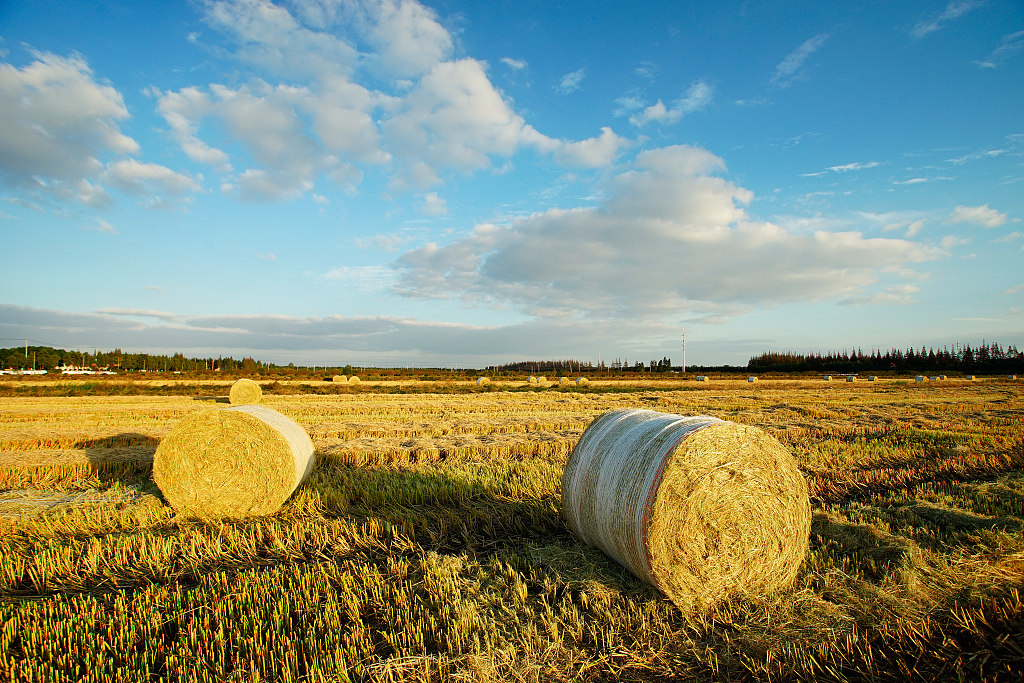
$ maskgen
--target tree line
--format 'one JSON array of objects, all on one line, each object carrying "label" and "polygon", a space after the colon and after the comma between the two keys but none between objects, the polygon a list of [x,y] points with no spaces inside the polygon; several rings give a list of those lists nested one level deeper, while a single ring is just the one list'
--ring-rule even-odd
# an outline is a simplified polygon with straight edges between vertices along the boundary
[{"label": "tree line", "polygon": [[119,349],[108,352],[95,350],[93,353],[29,345],[17,347],[0,349],[0,363],[2,367],[16,370],[35,369],[51,371],[70,366],[95,370],[106,369],[112,371],[147,371],[192,372],[211,370],[258,372],[263,369],[276,366],[250,358],[236,360],[232,357],[186,358],[181,352],[170,355],[135,353],[126,353]]},{"label": "tree line", "polygon": [[789,352],[764,352],[750,359],[746,368],[752,372],[829,372],[836,373],[893,372],[899,374],[938,372],[960,372],[966,374],[1011,374],[1024,373],[1024,355],[1013,344],[1002,348],[997,342],[989,343],[983,341],[978,347],[956,344],[953,348],[945,347],[939,350],[927,348],[901,350],[893,349],[883,352],[876,349],[865,355],[861,350],[837,352],[804,354]]}]

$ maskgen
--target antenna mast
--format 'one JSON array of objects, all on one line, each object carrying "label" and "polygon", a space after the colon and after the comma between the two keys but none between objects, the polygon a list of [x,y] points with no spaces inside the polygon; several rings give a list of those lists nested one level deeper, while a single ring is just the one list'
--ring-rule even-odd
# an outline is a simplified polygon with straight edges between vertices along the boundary
[{"label": "antenna mast", "polygon": [[686,373],[686,354],[685,335],[685,331],[682,334],[682,373]]}]

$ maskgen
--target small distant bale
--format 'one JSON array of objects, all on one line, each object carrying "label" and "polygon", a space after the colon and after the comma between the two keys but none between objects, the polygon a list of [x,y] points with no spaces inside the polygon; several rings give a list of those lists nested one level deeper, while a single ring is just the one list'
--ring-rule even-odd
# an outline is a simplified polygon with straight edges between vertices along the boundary
[{"label": "small distant bale", "polygon": [[534,376],[530,376],[528,380],[529,385],[530,384],[534,384],[534,385],[538,383],[538,379]]},{"label": "small distant bale", "polygon": [[877,381],[877,376],[869,376],[868,379],[869,382],[873,382]]},{"label": "small distant bale", "polygon": [[939,375],[939,379],[942,380],[946,380],[947,378],[947,376],[945,375]]},{"label": "small distant bale", "polygon": [[851,375],[850,375],[846,377],[846,381],[851,383],[856,381],[856,377]]},{"label": "small distant bale", "polygon": [[479,377],[476,381],[477,386],[483,386],[489,384],[490,384],[490,379],[487,377]]},{"label": "small distant bale", "polygon": [[549,383],[546,377],[542,376],[541,376],[537,378],[537,384],[540,386],[547,386]]},{"label": "small distant bale", "polygon": [[580,377],[576,378],[575,382],[577,386],[582,386],[587,385],[589,384],[589,380],[587,378],[583,377]]},{"label": "small distant bale", "polygon": [[348,378],[348,383],[351,384],[359,384],[361,379],[357,376],[354,375]]},{"label": "small distant bale", "polygon": [[251,405],[260,404],[262,397],[262,391],[259,385],[255,381],[243,378],[238,380],[232,384],[229,393],[229,401],[231,405]]},{"label": "small distant bale", "polygon": [[620,409],[603,414],[589,425],[568,458],[562,480],[562,508],[568,526],[582,542],[597,547],[648,584],[656,587],[683,610],[704,610],[731,599],[768,594],[792,584],[807,553],[811,519],[808,487],[792,455],[782,444],[762,430],[706,416],[679,416],[641,409]]},{"label": "small distant bale", "polygon": [[974,381],[976,377],[976,376],[972,374],[966,376],[965,379],[969,381]]},{"label": "small distant bale", "polygon": [[559,379],[558,384],[561,386],[565,386],[570,385],[571,381],[568,377],[564,376]]},{"label": "small distant bale", "polygon": [[926,381],[926,377],[920,375],[915,377],[915,381],[919,383],[922,383]]},{"label": "small distant bale", "polygon": [[831,382],[832,380],[832,376],[830,375],[826,375],[822,378],[827,382]]},{"label": "small distant bale", "polygon": [[938,381],[940,377],[936,376],[929,376],[929,381]]},{"label": "small distant bale", "polygon": [[697,375],[695,378],[696,381],[701,382],[707,382],[709,381],[709,377],[705,375]]},{"label": "small distant bale", "polygon": [[314,447],[306,431],[291,419],[265,406],[243,405],[228,408],[205,410],[189,414],[160,442],[153,459],[153,477],[167,502],[177,511],[194,516],[239,518],[273,513],[278,510],[310,472],[314,463]]},{"label": "small distant bale", "polygon": [[335,383],[345,383],[349,380],[346,375],[334,375],[331,380]]},{"label": "small distant bale", "polygon": [[1008,374],[1008,379],[1012,380],[1016,380],[1017,379],[1017,375],[1013,374],[1009,375]]},{"label": "small distant bale", "polygon": [[756,382],[758,381],[758,377],[754,376],[749,376],[746,380],[750,383]]}]

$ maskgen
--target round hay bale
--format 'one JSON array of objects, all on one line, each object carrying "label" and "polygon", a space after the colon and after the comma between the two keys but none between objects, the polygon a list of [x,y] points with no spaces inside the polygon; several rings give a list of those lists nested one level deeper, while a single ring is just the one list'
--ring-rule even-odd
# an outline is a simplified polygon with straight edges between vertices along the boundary
[{"label": "round hay bale", "polygon": [[579,386],[587,385],[589,384],[589,380],[587,378],[583,377],[578,377],[575,381],[578,387]]},{"label": "round hay bale", "polygon": [[345,383],[349,380],[346,375],[334,375],[331,380],[336,383]]},{"label": "round hay bale", "polygon": [[537,384],[540,386],[546,386],[548,385],[548,381],[546,377],[542,376],[541,376],[537,378]]},{"label": "round hay bale", "polygon": [[749,376],[747,379],[747,381],[751,383],[756,382],[758,381],[758,377],[754,376]]},{"label": "round hay bale", "polygon": [[588,426],[567,461],[562,484],[563,512],[571,530],[585,543],[597,547],[646,582],[658,588],[681,609],[706,609],[732,597],[767,593],[791,585],[807,551],[811,519],[808,487],[789,451],[763,430],[706,416],[685,417],[641,409],[619,409],[601,415]]},{"label": "round hay bale", "polygon": [[232,384],[229,393],[229,401],[232,406],[260,404],[262,397],[262,391],[259,385],[255,381],[243,378],[238,380]]},{"label": "round hay bale", "polygon": [[822,378],[827,382],[831,382],[832,380],[832,379],[831,375],[826,375]]},{"label": "round hay bale", "polygon": [[856,377],[852,375],[850,375],[846,377],[846,382],[851,383],[856,381]]},{"label": "round hay bale", "polygon": [[477,386],[483,386],[489,384],[490,384],[490,379],[487,377],[479,377],[476,381]]},{"label": "round hay bale", "polygon": [[537,384],[538,382],[537,378],[534,376],[530,376],[528,380],[529,385],[530,384]]},{"label": "round hay bale", "polygon": [[357,376],[353,375],[348,378],[348,383],[351,384],[359,384],[361,379]]},{"label": "round hay bale", "polygon": [[228,408],[205,410],[188,415],[160,442],[153,459],[153,477],[167,502],[178,511],[191,515],[235,518],[273,513],[279,508],[311,471],[314,463],[314,448],[309,436],[301,426],[285,416],[265,406],[245,405]]},{"label": "round hay bale", "polygon": [[869,382],[873,382],[877,381],[877,376],[869,376],[868,379]]},{"label": "round hay bale", "polygon": [[559,379],[558,384],[561,386],[566,386],[570,384],[571,382],[569,378],[565,376],[564,376]]},{"label": "round hay bale", "polygon": [[707,382],[709,381],[709,377],[704,375],[697,375],[695,378],[696,381],[701,382]]}]

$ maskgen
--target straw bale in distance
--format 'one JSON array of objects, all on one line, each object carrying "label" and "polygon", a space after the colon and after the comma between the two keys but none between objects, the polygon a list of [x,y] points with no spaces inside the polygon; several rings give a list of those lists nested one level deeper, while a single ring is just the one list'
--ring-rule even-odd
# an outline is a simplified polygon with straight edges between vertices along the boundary
[{"label": "straw bale in distance", "polygon": [[479,377],[476,381],[477,386],[482,386],[486,385],[490,383],[490,379],[487,377]]},{"label": "straw bale in distance", "polygon": [[697,375],[695,378],[696,381],[701,382],[707,382],[709,381],[709,377],[704,375]]},{"label": "straw bale in distance", "polygon": [[877,376],[869,376],[868,379],[869,382],[873,382],[877,381]]},{"label": "straw bale in distance", "polygon": [[857,377],[850,375],[846,377],[846,381],[850,383],[855,382]]},{"label": "straw bale in distance", "polygon": [[229,402],[233,405],[252,405],[259,404],[262,399],[262,391],[259,385],[255,381],[243,378],[238,380],[232,384],[229,393]]},{"label": "straw bale in distance", "polygon": [[354,375],[348,378],[348,383],[351,384],[359,384],[361,379],[357,376]]},{"label": "straw bale in distance", "polygon": [[336,383],[345,383],[349,380],[346,375],[334,375],[331,380]]},{"label": "straw bale in distance", "polygon": [[757,382],[758,380],[759,379],[755,376],[749,376],[747,379],[748,382]]},{"label": "straw bale in distance", "polygon": [[772,592],[792,584],[808,548],[811,514],[807,485],[793,458],[784,446],[764,431],[706,416],[686,417],[638,409],[622,409],[601,415],[587,428],[568,460],[563,478],[563,511],[570,528],[582,541],[599,548],[649,584],[654,585],[683,610],[706,609],[731,598]]},{"label": "straw bale in distance", "polygon": [[583,377],[578,377],[575,381],[575,383],[579,386],[587,385],[589,384],[589,380],[587,378]]},{"label": "straw bale in distance", "polygon": [[533,376],[530,376],[528,380],[529,385],[530,384],[537,384],[538,382],[537,377]]},{"label": "straw bale in distance", "polygon": [[160,443],[154,456],[153,476],[166,501],[177,510],[188,515],[237,518],[272,513],[279,508],[311,471],[314,463],[313,445],[307,433],[296,423],[285,416],[264,406],[245,405],[228,408],[199,411],[186,417]]},{"label": "straw bale in distance", "polygon": [[559,379],[559,382],[558,382],[560,386],[565,386],[570,385],[571,381],[568,377],[564,376]]}]

